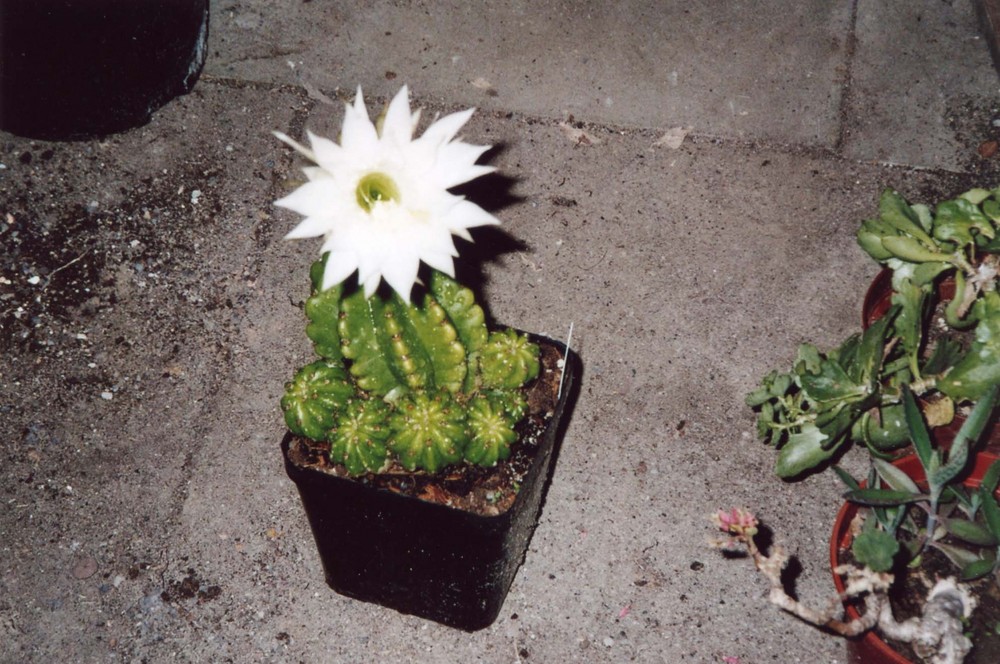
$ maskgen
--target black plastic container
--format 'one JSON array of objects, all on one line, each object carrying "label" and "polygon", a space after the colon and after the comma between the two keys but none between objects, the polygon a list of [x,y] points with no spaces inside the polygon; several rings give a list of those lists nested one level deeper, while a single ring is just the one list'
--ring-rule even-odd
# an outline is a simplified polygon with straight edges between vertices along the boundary
[{"label": "black plastic container", "polygon": [[[555,451],[569,417],[583,367],[578,356],[570,350],[565,357],[562,389],[554,413],[538,443],[538,451],[511,507],[498,516],[480,516],[296,465],[289,456],[290,434],[282,442],[287,474],[296,483],[310,523],[329,584],[338,593],[470,631],[487,627],[496,619],[537,523],[545,490],[551,474]],[[563,350],[562,344],[532,335],[533,342]]]},{"label": "black plastic container", "polygon": [[123,131],[147,123],[153,112],[178,95],[186,93],[194,86],[205,60],[209,17],[208,0],[0,0],[0,129],[26,137],[53,140],[83,139]]}]

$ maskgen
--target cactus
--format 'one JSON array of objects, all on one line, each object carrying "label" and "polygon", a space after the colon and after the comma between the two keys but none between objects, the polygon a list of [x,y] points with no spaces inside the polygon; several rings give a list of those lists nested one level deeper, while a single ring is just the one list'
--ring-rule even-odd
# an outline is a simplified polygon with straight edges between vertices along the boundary
[{"label": "cactus", "polygon": [[299,370],[291,382],[285,384],[286,392],[281,401],[281,405],[288,428],[296,434],[322,441],[334,425],[335,419],[342,405],[353,396],[355,392],[342,365],[328,360],[319,360],[308,365]]},{"label": "cactus", "polygon": [[422,469],[432,473],[462,461],[489,467],[509,456],[511,444],[517,439],[514,427],[528,412],[522,388],[539,374],[539,348],[525,336],[509,329],[488,332],[484,313],[471,291],[440,272],[433,271],[416,305],[395,293],[366,296],[361,288],[347,289],[343,283],[323,291],[320,287],[326,255],[311,268],[312,293],[306,302],[307,333],[321,359],[301,369],[288,384],[281,403],[286,423],[293,433],[330,444],[330,461],[343,465],[352,476],[382,470],[394,460],[409,470]]},{"label": "cactus", "polygon": [[483,382],[488,387],[513,389],[518,387],[532,377],[538,374],[539,369],[538,348],[512,330],[508,329],[492,333],[481,354],[480,365]]},{"label": "cactus", "polygon": [[462,459],[468,439],[464,410],[447,391],[441,390],[432,395],[422,392],[414,392],[403,399],[389,420],[392,436],[390,447],[404,467],[410,470],[420,467],[432,472]]}]

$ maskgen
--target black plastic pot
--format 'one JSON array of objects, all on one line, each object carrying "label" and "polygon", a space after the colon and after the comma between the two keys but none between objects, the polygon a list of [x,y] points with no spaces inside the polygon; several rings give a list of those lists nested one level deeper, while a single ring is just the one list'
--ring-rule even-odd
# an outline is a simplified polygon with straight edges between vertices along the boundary
[{"label": "black plastic pot", "polygon": [[53,140],[83,139],[122,131],[148,123],[152,113],[174,97],[189,92],[198,77],[206,56],[209,15],[208,0],[0,0],[0,129],[26,137]]},{"label": "black plastic pot", "polygon": [[[537,524],[556,449],[569,416],[582,371],[581,359],[570,350],[565,358],[562,389],[554,413],[537,445],[537,453],[511,508],[498,516],[481,516],[385,490],[295,464],[288,451],[294,437],[288,433],[282,443],[287,474],[296,483],[310,523],[329,584],[338,593],[469,631],[485,628],[496,619]],[[563,345],[534,335],[532,341],[563,350]]]}]

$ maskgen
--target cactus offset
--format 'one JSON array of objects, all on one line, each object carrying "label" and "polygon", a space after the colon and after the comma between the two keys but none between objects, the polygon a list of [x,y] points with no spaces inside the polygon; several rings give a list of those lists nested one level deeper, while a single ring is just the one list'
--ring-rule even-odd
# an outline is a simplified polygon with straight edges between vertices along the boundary
[{"label": "cactus offset", "polygon": [[410,471],[420,467],[432,473],[447,465],[460,461],[468,440],[464,408],[446,391],[439,391],[432,395],[422,392],[415,392],[404,398],[390,417],[389,422],[393,434],[388,446],[398,457],[401,464]]},{"label": "cactus offset", "polygon": [[382,470],[393,458],[410,471],[420,468],[432,473],[463,460],[488,467],[509,456],[511,444],[518,438],[513,428],[528,410],[521,388],[539,374],[539,348],[525,337],[510,329],[489,333],[484,314],[471,291],[443,274],[433,270],[425,292],[418,295],[419,306],[394,294],[365,297],[362,289],[347,290],[342,284],[320,291],[326,256],[311,269],[313,291],[305,305],[308,335],[322,359],[303,368],[287,386],[282,402],[286,423],[295,434],[330,443],[330,460],[344,465],[352,476]]},{"label": "cactus offset", "polygon": [[354,475],[382,470],[386,463],[386,441],[390,432],[385,423],[389,406],[379,400],[351,399],[342,410],[328,439],[331,445],[329,455],[331,460],[341,463]]},{"label": "cactus offset", "polygon": [[468,423],[470,431],[470,440],[465,452],[465,459],[470,462],[486,466],[495,464],[498,460],[507,458],[510,453],[510,445],[518,438],[513,427],[517,420],[504,409],[504,400],[500,398],[491,398],[485,395],[479,395],[470,400],[468,410]]},{"label": "cactus offset", "polygon": [[331,428],[340,409],[355,393],[354,387],[348,380],[348,374],[340,363],[327,360],[319,360],[300,369],[292,380],[285,385],[286,392],[281,401],[281,405],[286,423],[290,430],[297,434],[317,440],[323,440]]},{"label": "cactus offset", "polygon": [[491,333],[481,353],[480,363],[483,382],[486,386],[496,388],[517,388],[539,373],[539,348],[512,330],[508,329]]},{"label": "cactus offset", "polygon": [[313,293],[305,304],[305,312],[310,321],[306,328],[307,336],[313,341],[316,354],[331,360],[340,360],[343,356],[337,326],[326,324],[330,320],[336,320],[339,310],[344,285],[339,284],[324,291],[319,290],[328,253],[322,259],[313,263],[310,272]]}]

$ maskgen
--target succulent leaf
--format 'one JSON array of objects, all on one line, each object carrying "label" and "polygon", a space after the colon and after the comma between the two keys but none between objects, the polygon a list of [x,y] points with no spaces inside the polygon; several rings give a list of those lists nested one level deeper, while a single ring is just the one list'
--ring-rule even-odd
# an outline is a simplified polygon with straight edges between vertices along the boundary
[{"label": "succulent leaf", "polygon": [[990,388],[1000,384],[1000,292],[993,291],[985,294],[981,300],[976,303],[974,310],[979,322],[975,329],[975,339],[966,355],[938,383],[938,389],[955,400],[975,400],[983,398]]},{"label": "succulent leaf", "polygon": [[788,440],[779,452],[776,462],[776,474],[782,478],[791,478],[812,469],[833,456],[838,448],[837,444],[827,449],[823,447],[823,442],[828,438],[814,424],[807,424],[802,427],[801,432],[790,435]]},{"label": "succulent leaf", "polygon": [[899,551],[899,542],[890,534],[882,530],[866,529],[854,539],[851,550],[859,562],[876,572],[887,572],[892,568],[894,559]]},{"label": "succulent leaf", "polygon": [[879,201],[879,209],[880,219],[898,231],[913,237],[929,245],[933,245],[933,241],[920,224],[920,216],[911,207],[900,194],[890,189],[885,189]]},{"label": "succulent leaf", "polygon": [[964,582],[972,581],[981,578],[994,571],[996,567],[996,561],[989,559],[981,559],[968,564],[963,567],[960,576],[960,580]]},{"label": "succulent leaf", "polygon": [[1000,542],[988,529],[974,522],[960,519],[950,519],[942,521],[945,528],[949,534],[963,541],[974,545],[988,547],[996,547]]},{"label": "succulent leaf", "polygon": [[870,412],[866,412],[862,418],[860,435],[866,444],[878,451],[887,451],[899,448],[909,441],[909,435],[905,420],[904,407],[900,404],[887,405],[877,409],[878,417],[874,417]]}]

